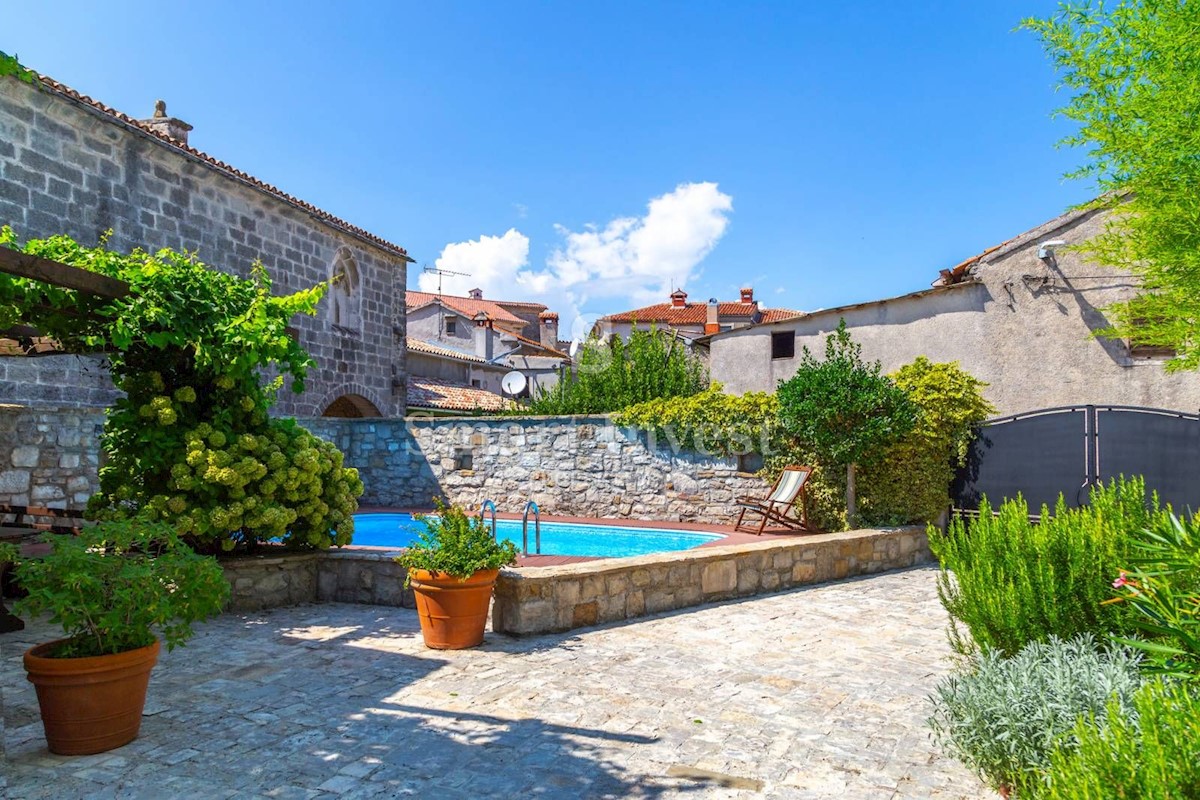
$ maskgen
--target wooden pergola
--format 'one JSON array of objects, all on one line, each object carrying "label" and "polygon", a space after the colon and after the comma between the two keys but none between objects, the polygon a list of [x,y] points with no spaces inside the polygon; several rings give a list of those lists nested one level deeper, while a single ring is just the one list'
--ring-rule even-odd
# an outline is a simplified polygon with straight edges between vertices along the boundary
[{"label": "wooden pergola", "polygon": [[[33,280],[107,299],[119,299],[129,294],[129,285],[121,280],[37,256],[26,254],[10,248],[0,247],[0,273]],[[36,328],[22,324],[16,324],[0,330],[0,357],[32,357],[66,353],[58,342],[42,335]]]}]

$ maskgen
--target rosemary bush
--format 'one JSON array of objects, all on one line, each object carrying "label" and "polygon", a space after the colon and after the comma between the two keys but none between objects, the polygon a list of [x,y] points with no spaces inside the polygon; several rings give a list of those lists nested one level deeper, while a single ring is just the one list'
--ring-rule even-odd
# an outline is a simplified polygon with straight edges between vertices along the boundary
[{"label": "rosemary bush", "polygon": [[1076,746],[1058,748],[1051,755],[1046,784],[1034,786],[1030,796],[1042,800],[1109,800],[1114,797],[1135,800],[1195,800],[1200,797],[1200,694],[1186,684],[1152,681],[1137,692],[1133,699],[1133,714],[1129,716],[1117,701],[1111,701],[1105,715],[1106,725],[1099,725],[1092,719],[1079,720],[1070,736]]},{"label": "rosemary bush", "polygon": [[497,569],[517,562],[516,544],[506,539],[497,541],[480,517],[469,515],[462,507],[453,505],[447,506],[441,498],[435,498],[436,514],[419,516],[426,528],[417,541],[407,546],[394,561],[409,570],[406,587],[414,569],[444,574],[464,580],[481,570]]},{"label": "rosemary bush", "polygon": [[1133,695],[1142,683],[1137,652],[1117,645],[1098,650],[1094,638],[1087,634],[1066,642],[1054,637],[1031,644],[1009,659],[994,651],[985,651],[972,661],[968,671],[943,679],[932,697],[933,713],[929,721],[936,741],[945,751],[971,768],[992,786],[1019,789],[1037,784],[1044,774],[1055,746],[1073,747],[1077,718],[1091,714],[1099,725],[1113,712],[1123,716],[1131,713]]},{"label": "rosemary bush", "polygon": [[1054,636],[1067,639],[1080,633],[1128,633],[1132,628],[1132,612],[1125,604],[1113,603],[1112,583],[1126,564],[1133,533],[1166,515],[1153,498],[1148,500],[1141,478],[1120,479],[1092,491],[1089,506],[1068,509],[1061,496],[1052,516],[1044,506],[1040,523],[1031,523],[1023,498],[1004,501],[995,517],[986,499],[980,505],[980,518],[973,520],[953,519],[944,535],[931,526],[929,531],[930,547],[942,563],[937,593],[951,617],[950,644],[960,653],[971,653],[976,647],[1013,655],[1027,644]]}]

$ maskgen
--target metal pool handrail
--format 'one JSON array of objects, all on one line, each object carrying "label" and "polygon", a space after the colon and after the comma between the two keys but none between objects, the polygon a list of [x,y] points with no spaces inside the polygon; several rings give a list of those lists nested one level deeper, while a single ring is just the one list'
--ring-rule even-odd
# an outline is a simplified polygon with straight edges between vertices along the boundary
[{"label": "metal pool handrail", "polygon": [[497,510],[494,501],[490,499],[485,499],[481,505],[480,516],[481,523],[486,524],[485,514],[490,508],[491,514],[491,530],[494,540],[497,536]]},{"label": "metal pool handrail", "polygon": [[524,555],[529,555],[528,544],[528,519],[531,508],[534,514],[535,530],[535,553],[540,555],[540,511],[538,506],[535,501],[530,500],[525,505],[522,518],[522,549]]}]

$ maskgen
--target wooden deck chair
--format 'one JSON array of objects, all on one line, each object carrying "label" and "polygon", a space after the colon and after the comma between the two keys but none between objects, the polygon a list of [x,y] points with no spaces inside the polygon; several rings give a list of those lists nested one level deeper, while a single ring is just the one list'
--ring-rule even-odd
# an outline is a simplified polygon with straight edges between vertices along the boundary
[{"label": "wooden deck chair", "polygon": [[[740,497],[735,503],[742,508],[734,530],[756,533],[760,536],[769,521],[793,530],[809,530],[805,507],[805,485],[812,472],[812,468],[808,466],[792,465],[784,468],[769,495],[765,498]],[[761,519],[756,530],[752,524],[742,527],[747,512],[760,515]]]}]

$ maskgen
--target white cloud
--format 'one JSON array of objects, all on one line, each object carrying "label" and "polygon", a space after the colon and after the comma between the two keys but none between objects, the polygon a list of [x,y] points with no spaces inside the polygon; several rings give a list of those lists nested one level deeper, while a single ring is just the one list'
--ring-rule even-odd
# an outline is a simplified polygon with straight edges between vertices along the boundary
[{"label": "white cloud", "polygon": [[[485,298],[541,301],[560,313],[563,339],[577,318],[594,318],[594,312],[617,310],[664,301],[673,287],[686,285],[698,277],[698,267],[727,231],[733,198],[721,192],[715,182],[681,184],[673,191],[651,199],[643,216],[615,218],[603,226],[587,225],[580,232],[556,225],[563,241],[549,256],[544,269],[533,269],[528,265],[529,238],[512,228],[502,236],[482,236],[477,240],[446,245],[435,264],[437,268],[468,273],[471,277],[443,276],[443,292],[464,295],[470,288],[481,287]],[[437,275],[422,274],[418,286],[426,292],[437,289]]]}]

